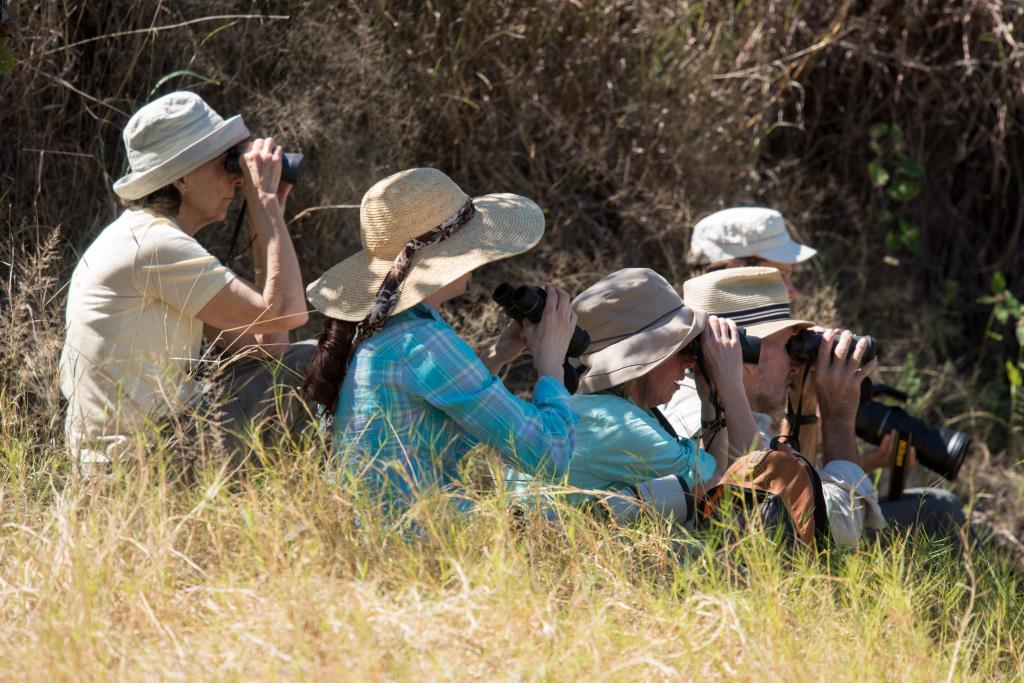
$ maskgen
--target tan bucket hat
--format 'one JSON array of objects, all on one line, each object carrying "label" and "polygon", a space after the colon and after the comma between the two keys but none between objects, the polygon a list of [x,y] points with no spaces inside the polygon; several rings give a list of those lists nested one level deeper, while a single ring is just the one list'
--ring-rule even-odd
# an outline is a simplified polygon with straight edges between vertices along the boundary
[{"label": "tan bucket hat", "polygon": [[[306,288],[307,298],[315,308],[332,318],[349,321],[362,321],[368,314],[382,281],[407,243],[455,216],[470,198],[446,174],[434,168],[416,168],[397,173],[376,183],[364,194],[360,209],[362,250],[326,271]],[[428,245],[415,252],[397,303],[390,313],[395,315],[421,302],[435,291],[482,265],[527,251],[539,241],[544,231],[544,214],[534,202],[517,194],[487,194],[473,199],[475,216],[445,240]]]},{"label": "tan bucket hat", "polygon": [[785,220],[779,211],[763,207],[734,207],[718,211],[704,218],[694,226],[691,239],[689,259],[692,264],[711,264],[750,257],[790,264],[806,261],[816,254],[816,250],[793,240],[787,229]]},{"label": "tan bucket hat", "polygon": [[781,330],[793,327],[802,329],[813,326],[814,322],[792,319],[787,288],[779,271],[775,268],[761,267],[741,267],[715,271],[689,280],[684,283],[683,298],[687,305],[717,316],[730,319],[754,336],[765,337]]},{"label": "tan bucket hat", "polygon": [[600,392],[644,375],[659,363],[680,350],[704,330],[706,314],[687,308],[672,285],[655,271],[644,268],[627,268],[608,275],[577,296],[572,305],[578,316],[578,325],[588,331],[591,337],[590,347],[580,360],[587,369],[580,379],[579,392],[585,394]]},{"label": "tan bucket hat", "polygon": [[145,105],[130,118],[123,132],[123,137],[131,172],[116,181],[112,187],[117,195],[128,200],[139,199],[167,185],[247,139],[250,134],[241,116],[237,115],[226,121],[196,94],[188,91],[176,91]]}]

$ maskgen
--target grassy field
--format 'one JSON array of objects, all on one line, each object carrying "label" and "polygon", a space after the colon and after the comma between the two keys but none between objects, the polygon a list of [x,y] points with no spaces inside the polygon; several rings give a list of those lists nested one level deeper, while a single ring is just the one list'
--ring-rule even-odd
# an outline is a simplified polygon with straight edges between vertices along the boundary
[{"label": "grassy field", "polygon": [[[0,39],[0,441],[0,677],[11,680],[488,679],[992,680],[1024,678],[1020,539],[1024,539],[1024,346],[1024,248],[1024,14],[1016,0],[773,2],[343,2],[307,0],[113,0],[86,3],[13,1],[14,29]],[[564,508],[556,520],[512,516],[502,493],[480,490],[478,513],[457,515],[441,495],[426,495],[404,519],[384,521],[358,486],[325,475],[320,444],[270,444],[267,468],[229,479],[211,465],[193,486],[171,481],[161,463],[197,456],[195,448],[148,444],[113,480],[86,484],[73,478],[63,448],[63,405],[56,382],[67,280],[79,254],[119,210],[110,186],[126,165],[120,135],[129,113],[160,93],[193,88],[224,114],[242,112],[249,126],[307,154],[308,171],[293,195],[287,216],[307,282],[358,247],[358,198],[379,177],[416,164],[443,168],[471,194],[508,190],[532,197],[546,210],[548,230],[537,250],[482,270],[470,292],[447,313],[476,345],[497,331],[501,318],[487,294],[500,281],[552,281],[576,293],[615,268],[648,265],[682,286],[689,226],[714,209],[733,204],[775,205],[821,255],[798,276],[804,312],[822,323],[842,322],[882,341],[881,378],[912,393],[912,413],[971,433],[976,443],[954,488],[974,513],[965,553],[924,541],[872,546],[828,564],[786,559],[754,537],[726,551],[712,544],[691,555],[666,528],[621,529]],[[199,236],[219,256],[226,256],[229,227],[216,225]],[[529,361],[523,360],[505,378],[517,390],[527,389]],[[229,261],[243,275],[252,274],[245,256]]]}]

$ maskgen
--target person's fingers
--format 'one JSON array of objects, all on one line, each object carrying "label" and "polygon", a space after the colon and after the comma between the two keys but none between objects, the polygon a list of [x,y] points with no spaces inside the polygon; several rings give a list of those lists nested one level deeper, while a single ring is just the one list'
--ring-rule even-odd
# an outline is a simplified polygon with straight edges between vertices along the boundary
[{"label": "person's fingers", "polygon": [[272,137],[267,137],[264,142],[264,148],[268,153],[272,153],[276,146],[276,143]]},{"label": "person's fingers", "polygon": [[909,450],[909,454],[907,460],[907,466],[908,468],[913,466],[917,464],[916,451],[916,447],[911,446]]},{"label": "person's fingers", "polygon": [[836,345],[834,353],[835,359],[842,361],[847,359],[853,334],[849,330],[845,330],[839,335],[839,339]]},{"label": "person's fingers", "polygon": [[550,317],[556,314],[558,306],[558,297],[557,292],[551,284],[545,286],[546,298],[545,309],[542,315],[546,317]]},{"label": "person's fingers", "polygon": [[273,152],[271,156],[274,161],[281,161],[283,154],[283,148],[280,146],[276,146],[273,148]]},{"label": "person's fingers", "polygon": [[856,344],[853,349],[852,358],[856,363],[857,366],[860,367],[863,359],[869,347],[868,339],[866,337],[862,337]]},{"label": "person's fingers", "polygon": [[828,330],[822,333],[822,340],[819,347],[815,367],[821,377],[826,373],[831,361],[831,350],[833,341],[835,334],[835,330]]},{"label": "person's fingers", "polygon": [[725,337],[730,341],[738,341],[738,330],[735,321],[728,319],[724,319],[723,321],[725,328]]},{"label": "person's fingers", "polygon": [[874,358],[863,366],[859,368],[856,372],[859,377],[869,376],[878,366],[878,358]]},{"label": "person's fingers", "polygon": [[563,289],[559,288],[555,288],[557,299],[557,305],[556,309],[563,319],[567,320],[572,312],[570,298],[567,292]]}]

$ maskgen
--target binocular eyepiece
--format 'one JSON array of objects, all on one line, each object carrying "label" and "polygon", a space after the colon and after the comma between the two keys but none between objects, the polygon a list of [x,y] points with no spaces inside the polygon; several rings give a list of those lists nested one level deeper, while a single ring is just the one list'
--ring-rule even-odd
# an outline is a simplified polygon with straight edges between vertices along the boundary
[{"label": "binocular eyepiece", "polygon": [[[301,174],[304,158],[303,153],[284,153],[282,156],[282,162],[281,181],[286,182],[293,185],[296,184]],[[230,151],[225,159],[225,170],[231,173],[241,173],[241,151],[237,148]]]},{"label": "binocular eyepiece", "polygon": [[[528,320],[534,323],[540,322],[546,303],[546,290],[536,285],[522,285],[517,287],[508,283],[501,283],[492,294],[492,299],[499,304],[508,316],[520,322]],[[577,325],[570,340],[563,365],[563,384],[570,393],[575,393],[579,385],[579,377],[585,369],[574,367],[567,359],[581,356],[590,344],[590,336],[588,332]]]}]

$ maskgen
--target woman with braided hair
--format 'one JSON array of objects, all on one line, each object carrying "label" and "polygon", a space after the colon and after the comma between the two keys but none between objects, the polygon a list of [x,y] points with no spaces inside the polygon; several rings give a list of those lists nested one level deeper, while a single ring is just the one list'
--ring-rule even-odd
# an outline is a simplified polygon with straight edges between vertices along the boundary
[{"label": "woman with braided hair", "polygon": [[[439,305],[464,293],[474,268],[524,252],[536,245],[544,231],[544,215],[533,201],[513,194],[492,194],[470,199],[444,172],[419,167],[384,178],[367,191],[360,206],[362,250],[326,272],[307,288],[308,300],[328,317],[305,381],[306,392],[331,415],[332,456],[336,464],[363,473],[395,503],[403,506],[422,488],[454,484],[458,462],[472,448],[482,443],[497,451],[510,466],[526,472],[558,477],[566,470],[574,444],[575,419],[562,380],[564,358],[576,321],[567,292],[548,286],[546,308],[539,324],[511,322],[483,361],[438,313]],[[515,397],[493,373],[528,346],[538,375],[531,403]]]}]

